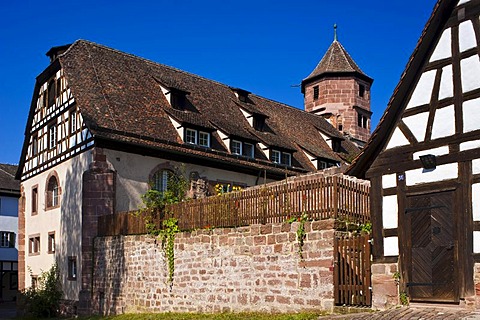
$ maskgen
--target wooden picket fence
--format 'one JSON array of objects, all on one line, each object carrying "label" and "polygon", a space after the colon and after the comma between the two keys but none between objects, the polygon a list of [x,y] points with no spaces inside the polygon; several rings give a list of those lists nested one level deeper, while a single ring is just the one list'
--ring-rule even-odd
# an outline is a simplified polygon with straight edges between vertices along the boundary
[{"label": "wooden picket fence", "polygon": [[371,247],[369,235],[356,235],[339,233],[335,235],[334,246],[335,263],[334,270],[334,299],[336,305],[357,306],[371,306],[372,301],[371,284]]},{"label": "wooden picket fence", "polygon": [[[313,175],[305,178],[288,180],[278,183],[273,183],[226,194],[188,201],[167,206],[166,212],[178,219],[178,224],[181,230],[189,230],[213,227],[231,227],[271,223],[281,223],[292,217],[298,217],[305,212],[310,219],[318,220],[334,218],[360,224],[370,222],[369,183],[341,175],[328,176],[318,175]],[[117,213],[112,215],[104,216],[99,218],[99,235],[137,234],[146,233],[145,227],[137,220],[144,220],[129,213]],[[160,212],[155,218],[155,222],[159,227],[163,216]]]}]

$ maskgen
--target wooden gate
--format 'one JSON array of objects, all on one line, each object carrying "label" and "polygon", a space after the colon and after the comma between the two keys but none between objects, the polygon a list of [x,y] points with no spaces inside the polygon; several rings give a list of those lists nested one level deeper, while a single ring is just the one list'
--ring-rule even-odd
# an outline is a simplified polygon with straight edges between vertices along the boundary
[{"label": "wooden gate", "polygon": [[336,305],[361,306],[371,306],[372,295],[371,292],[371,245],[369,241],[369,235],[360,235],[340,234],[335,235],[334,248],[335,261],[334,272],[334,297]]}]

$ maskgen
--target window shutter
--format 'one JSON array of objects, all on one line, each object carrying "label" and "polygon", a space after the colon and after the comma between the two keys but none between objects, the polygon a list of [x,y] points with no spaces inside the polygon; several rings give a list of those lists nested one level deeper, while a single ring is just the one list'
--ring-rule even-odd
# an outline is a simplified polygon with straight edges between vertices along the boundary
[{"label": "window shutter", "polygon": [[15,233],[11,232],[13,233],[10,233],[9,242],[9,246],[10,248],[14,248],[15,247],[15,243],[16,237]]}]

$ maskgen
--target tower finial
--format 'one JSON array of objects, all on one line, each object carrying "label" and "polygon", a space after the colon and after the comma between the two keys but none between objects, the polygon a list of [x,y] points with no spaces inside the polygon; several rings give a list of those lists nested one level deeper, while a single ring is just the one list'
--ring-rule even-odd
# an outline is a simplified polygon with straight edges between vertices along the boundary
[{"label": "tower finial", "polygon": [[334,41],[337,41],[337,24],[335,23],[333,27],[334,27]]}]

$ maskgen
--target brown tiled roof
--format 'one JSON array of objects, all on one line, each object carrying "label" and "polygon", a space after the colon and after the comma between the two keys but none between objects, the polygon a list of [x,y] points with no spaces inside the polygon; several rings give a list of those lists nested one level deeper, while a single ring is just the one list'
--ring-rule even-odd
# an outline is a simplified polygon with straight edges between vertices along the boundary
[{"label": "brown tiled roof", "polygon": [[[350,158],[359,151],[347,140],[343,141],[345,152],[336,153],[331,150],[318,132],[320,131],[339,139],[343,136],[322,117],[249,93],[249,103],[239,102],[231,87],[184,71],[160,64],[87,41],[78,40],[67,51],[59,56],[59,61],[85,122],[96,138],[113,139],[150,148],[175,148],[175,152],[192,152],[192,147],[183,144],[169,119],[169,115],[178,121],[210,129],[218,129],[229,135],[252,141],[261,142],[269,146],[293,151],[292,164],[298,172],[311,171],[315,169],[300,149],[303,147],[311,151],[315,156],[339,161]],[[160,88],[160,84],[172,88],[188,92],[187,99],[195,111],[183,111],[172,108]],[[219,141],[213,141],[211,151],[201,147],[194,149],[199,157],[216,157],[228,162],[238,163],[238,156],[230,155]],[[266,131],[260,132],[252,128],[241,112],[240,106],[249,111],[265,117]],[[261,168],[276,168],[268,159],[251,161],[241,159],[243,165]],[[219,140],[218,135],[214,134],[211,139]]]},{"label": "brown tiled roof", "polygon": [[14,194],[19,195],[20,191],[20,182],[17,180],[15,180],[15,174],[17,170],[18,166],[14,165],[4,164],[0,164],[0,193],[10,193]]},{"label": "brown tiled roof", "polygon": [[302,82],[302,91],[304,87],[304,84],[328,74],[354,74],[371,83],[374,81],[361,70],[341,44],[341,43],[336,40],[332,42],[332,43],[325,54],[316,67]]}]

